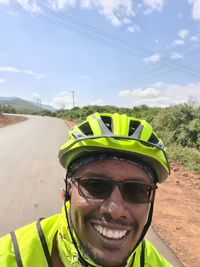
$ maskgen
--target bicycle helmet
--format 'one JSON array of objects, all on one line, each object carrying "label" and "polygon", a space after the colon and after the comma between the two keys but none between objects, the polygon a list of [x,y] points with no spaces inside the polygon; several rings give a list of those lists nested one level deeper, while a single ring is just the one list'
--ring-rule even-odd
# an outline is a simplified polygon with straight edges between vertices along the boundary
[{"label": "bicycle helmet", "polygon": [[165,152],[165,148],[161,139],[154,133],[151,125],[146,121],[133,117],[129,117],[125,114],[121,114],[97,113],[97,112],[87,117],[87,118],[84,122],[71,129],[69,133],[69,141],[62,145],[59,152],[59,159],[61,164],[65,169],[69,168],[73,161],[81,157],[92,154],[97,154],[99,153],[123,156],[133,160],[138,160],[150,167],[154,172],[156,176],[156,180],[160,183],[166,179],[170,172],[169,164]]}]

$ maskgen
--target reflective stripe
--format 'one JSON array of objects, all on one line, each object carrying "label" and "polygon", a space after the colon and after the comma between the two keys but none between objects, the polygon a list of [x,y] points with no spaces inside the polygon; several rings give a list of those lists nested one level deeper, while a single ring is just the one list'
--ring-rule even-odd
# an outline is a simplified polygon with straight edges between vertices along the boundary
[{"label": "reflective stripe", "polygon": [[39,219],[37,222],[36,226],[37,228],[41,243],[42,243],[43,250],[49,267],[53,267],[53,265],[50,254],[49,253],[48,247],[46,241],[42,228],[40,222],[43,219]]},{"label": "reflective stripe", "polygon": [[15,233],[13,230],[11,233],[10,233],[13,245],[14,250],[17,263],[18,267],[23,267],[22,259],[21,256],[18,244]]},{"label": "reflective stripe", "polygon": [[140,266],[143,267],[144,267],[145,259],[145,241],[143,238],[142,243],[142,248],[140,258]]}]

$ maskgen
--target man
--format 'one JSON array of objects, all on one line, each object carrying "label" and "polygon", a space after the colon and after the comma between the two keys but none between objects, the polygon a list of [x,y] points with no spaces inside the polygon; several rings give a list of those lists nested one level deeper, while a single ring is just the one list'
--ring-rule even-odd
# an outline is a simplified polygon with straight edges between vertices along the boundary
[{"label": "man", "polygon": [[49,266],[62,267],[87,267],[101,266],[108,267],[136,267],[143,266],[154,267],[171,266],[144,237],[151,223],[155,193],[157,188],[157,182],[162,183],[167,177],[170,170],[163,143],[153,131],[152,126],[145,121],[119,114],[95,113],[87,117],[86,121],[70,130],[70,140],[62,146],[59,155],[60,162],[67,171],[66,178],[66,189],[64,195],[65,202],[62,213],[24,227],[0,239],[0,267],[45,267]]}]

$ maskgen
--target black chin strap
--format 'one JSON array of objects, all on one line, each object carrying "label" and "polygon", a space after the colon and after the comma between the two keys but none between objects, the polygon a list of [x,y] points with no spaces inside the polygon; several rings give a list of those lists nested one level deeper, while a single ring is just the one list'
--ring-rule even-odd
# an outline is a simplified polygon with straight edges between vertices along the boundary
[{"label": "black chin strap", "polygon": [[136,244],[135,249],[134,247],[134,251],[140,243],[141,242],[142,242],[150,226],[152,221],[153,212],[154,204],[154,200],[151,204],[149,212],[148,218],[143,230],[141,235],[137,243]]},{"label": "black chin strap", "polygon": [[64,206],[65,210],[66,218],[68,225],[69,232],[73,243],[75,247],[78,254],[79,262],[85,267],[96,267],[96,266],[89,264],[88,263],[82,256],[80,252],[79,251],[77,243],[75,239],[71,230],[70,222],[67,211],[66,206],[66,197],[65,199]]}]

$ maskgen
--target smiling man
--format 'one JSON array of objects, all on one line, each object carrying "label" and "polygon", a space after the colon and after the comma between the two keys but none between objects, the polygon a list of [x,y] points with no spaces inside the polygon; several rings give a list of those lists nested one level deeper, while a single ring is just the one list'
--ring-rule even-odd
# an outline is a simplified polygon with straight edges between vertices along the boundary
[{"label": "smiling man", "polygon": [[[71,212],[70,214],[71,224],[76,234],[79,238],[88,255],[93,259],[101,266],[125,266],[127,259],[134,249],[141,235],[148,218],[149,210],[149,201],[153,200],[154,191],[156,187],[153,183],[151,172],[141,165],[121,158],[114,158],[111,156],[104,156],[104,159],[99,160],[97,159],[80,167],[75,174],[75,178],[72,178],[71,195]],[[149,192],[149,187],[152,187],[152,192]]]},{"label": "smiling man", "polygon": [[169,173],[169,165],[165,153],[164,145],[154,132],[150,124],[145,121],[119,114],[95,113],[87,117],[86,121],[70,130],[70,140],[61,147],[59,154],[60,163],[66,170],[66,189],[64,195],[64,206],[62,213],[24,227],[0,239],[0,267],[33,267],[37,266],[44,267],[50,266],[63,267],[94,267],[98,266],[109,267],[137,267],[141,266],[156,267],[172,267],[158,252],[149,241],[143,239],[151,223],[155,193],[157,188],[157,184],[165,180]]}]

